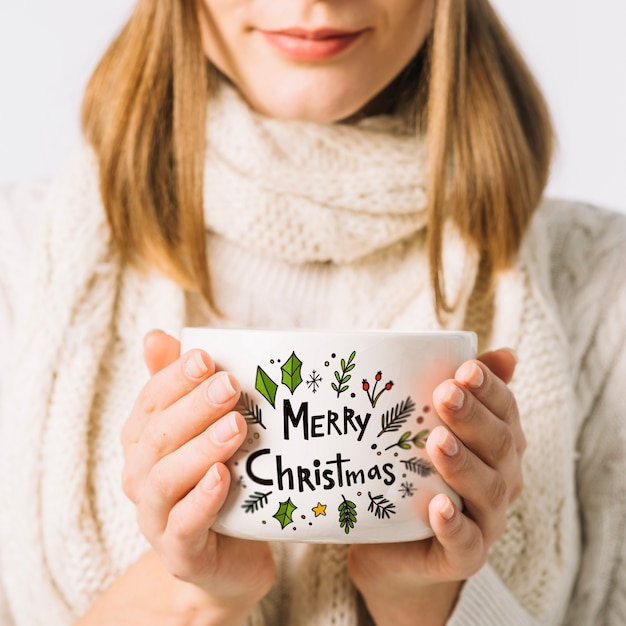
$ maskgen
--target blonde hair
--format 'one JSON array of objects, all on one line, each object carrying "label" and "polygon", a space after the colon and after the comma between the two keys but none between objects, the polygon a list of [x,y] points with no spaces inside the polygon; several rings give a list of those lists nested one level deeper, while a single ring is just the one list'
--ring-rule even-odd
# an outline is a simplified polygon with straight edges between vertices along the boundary
[{"label": "blonde hair", "polygon": [[[216,74],[204,56],[195,0],[139,0],[133,15],[103,57],[87,86],[82,115],[84,134],[96,152],[100,170],[100,190],[113,237],[127,262],[155,265],[186,288],[199,292],[212,304],[203,217],[203,165],[206,146],[205,129],[207,100]],[[547,181],[554,137],[546,104],[528,68],[487,0],[437,0],[433,28],[425,45],[416,98],[429,151],[429,218],[428,237],[433,291],[439,312],[452,310],[456,303],[445,302],[442,270],[443,225],[449,217],[455,221],[464,237],[480,251],[482,265],[491,275],[514,262],[529,221],[540,200]]]}]

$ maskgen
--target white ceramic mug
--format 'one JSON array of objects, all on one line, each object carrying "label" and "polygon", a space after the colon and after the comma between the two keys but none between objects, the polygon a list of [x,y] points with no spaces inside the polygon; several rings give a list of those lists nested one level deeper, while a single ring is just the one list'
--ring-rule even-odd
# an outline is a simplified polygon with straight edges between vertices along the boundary
[{"label": "white ceramic mug", "polygon": [[476,334],[469,332],[439,331],[435,332],[268,330],[185,328],[182,334],[182,351],[200,347],[210,354],[219,369],[230,371],[243,388],[238,408],[249,423],[247,440],[229,462],[232,480],[228,498],[213,528],[217,533],[258,540],[342,543],[393,542],[423,539],[432,535],[427,513],[428,502],[438,493],[447,493],[459,507],[460,499],[437,474],[424,449],[427,436],[440,421],[432,406],[432,392],[439,383],[452,376],[460,364],[476,355]]}]

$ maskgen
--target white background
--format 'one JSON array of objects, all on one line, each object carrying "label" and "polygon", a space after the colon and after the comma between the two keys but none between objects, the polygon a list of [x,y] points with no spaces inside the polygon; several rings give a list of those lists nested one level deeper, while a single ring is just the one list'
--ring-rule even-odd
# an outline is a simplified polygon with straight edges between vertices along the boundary
[{"label": "white background", "polygon": [[[493,0],[493,4],[508,24],[544,89],[551,107],[559,138],[559,150],[548,190],[550,194],[594,202],[626,212],[626,3],[621,0]],[[133,5],[133,0],[109,0],[102,2],[79,0],[0,0],[0,183],[51,178],[78,137],[80,100],[87,77],[108,42],[129,14]]]}]

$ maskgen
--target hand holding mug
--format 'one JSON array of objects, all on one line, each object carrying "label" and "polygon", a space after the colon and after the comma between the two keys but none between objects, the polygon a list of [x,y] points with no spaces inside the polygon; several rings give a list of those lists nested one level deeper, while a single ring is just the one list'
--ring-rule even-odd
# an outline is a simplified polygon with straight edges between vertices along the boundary
[{"label": "hand holding mug", "polygon": [[463,498],[464,510],[458,509],[446,495],[438,495],[430,501],[429,518],[435,536],[423,541],[390,545],[361,545],[352,547],[349,556],[349,570],[377,624],[400,626],[414,623],[413,616],[419,613],[422,625],[444,624],[452,609],[463,581],[476,573],[486,563],[489,546],[505,531],[507,507],[520,495],[523,483],[521,461],[526,445],[514,396],[507,385],[515,369],[515,358],[508,350],[498,350],[466,362],[457,370],[454,377],[441,383],[433,394],[434,405],[444,424],[434,429],[427,443],[429,456],[441,476]]},{"label": "hand holding mug", "polygon": [[273,582],[274,566],[269,546],[260,542],[253,543],[217,534],[210,530],[229,492],[230,474],[225,464],[246,438],[247,425],[240,413],[234,410],[239,397],[239,384],[228,372],[216,372],[212,359],[203,350],[192,350],[179,357],[180,347],[176,340],[160,332],[149,334],[145,342],[145,357],[152,376],[141,392],[122,432],[125,461],[123,476],[123,490],[136,505],[139,526],[168,570],[178,578],[193,583],[207,592],[207,601],[225,610],[248,611],[267,593]]}]

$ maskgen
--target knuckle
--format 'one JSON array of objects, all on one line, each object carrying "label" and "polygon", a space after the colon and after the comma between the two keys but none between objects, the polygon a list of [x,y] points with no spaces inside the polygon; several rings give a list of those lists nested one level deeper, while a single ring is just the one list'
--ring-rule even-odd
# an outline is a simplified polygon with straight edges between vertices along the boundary
[{"label": "knuckle", "polygon": [[133,473],[129,470],[127,466],[125,465],[122,471],[121,480],[121,485],[123,492],[135,505],[137,501],[136,482]]},{"label": "knuckle", "polygon": [[179,544],[188,541],[192,534],[192,531],[189,522],[181,516],[172,514],[168,520],[167,529],[168,535]]},{"label": "knuckle", "polygon": [[161,465],[157,464],[151,470],[148,476],[147,486],[160,500],[170,501],[176,491],[176,486],[169,472],[166,471]]},{"label": "knuckle", "polygon": [[521,471],[517,479],[513,485],[510,490],[510,502],[517,500],[521,495],[523,491],[524,487],[524,479]]},{"label": "knuckle", "polygon": [[495,523],[493,527],[492,534],[492,541],[494,541],[501,537],[505,532],[508,525],[508,521],[506,515],[501,515]]},{"label": "knuckle", "polygon": [[521,431],[520,434],[518,449],[518,452],[520,456],[522,455],[526,452],[528,444],[527,439],[523,431]]},{"label": "knuckle", "polygon": [[479,563],[482,565],[486,562],[487,554],[483,537],[480,532],[474,532],[469,534],[461,544],[461,550],[467,554],[472,556],[471,560],[474,564],[474,567],[479,567]]},{"label": "knuckle", "polygon": [[487,496],[490,504],[493,509],[499,509],[505,507],[508,502],[508,489],[506,481],[499,474],[492,480],[488,490]]},{"label": "knuckle", "polygon": [[511,390],[507,388],[507,399],[506,399],[504,412],[506,423],[512,424],[519,423],[519,411],[516,399],[514,395]]},{"label": "knuckle", "polygon": [[156,399],[153,386],[150,380],[140,391],[135,404],[135,410],[139,410],[149,415],[153,414],[158,410],[159,406]]},{"label": "knuckle", "polygon": [[167,571],[174,577],[180,580],[189,582],[193,580],[193,569],[187,560],[179,557],[174,557],[170,551],[166,551],[161,555],[161,559]]},{"label": "knuckle", "polygon": [[508,427],[503,429],[499,436],[497,443],[493,448],[492,457],[492,463],[497,464],[511,455],[515,448],[515,444],[511,430]]},{"label": "knuckle", "polygon": [[141,443],[149,448],[152,454],[156,454],[160,459],[169,449],[169,445],[170,445],[168,433],[157,423],[151,422],[146,427],[141,437]]},{"label": "knuckle", "polygon": [[130,417],[123,425],[119,435],[119,439],[122,446],[125,450],[131,443],[131,436]]}]

